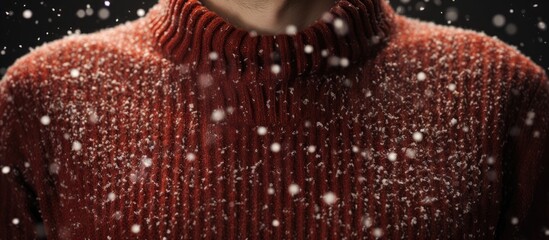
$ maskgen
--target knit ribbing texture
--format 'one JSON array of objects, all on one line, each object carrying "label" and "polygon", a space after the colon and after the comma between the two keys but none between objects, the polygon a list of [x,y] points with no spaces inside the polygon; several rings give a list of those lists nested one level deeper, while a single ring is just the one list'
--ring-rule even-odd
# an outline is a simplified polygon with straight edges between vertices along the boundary
[{"label": "knit ribbing texture", "polygon": [[521,236],[536,239],[548,235],[549,217],[548,191],[543,184],[549,181],[548,132],[549,110],[548,80],[543,70],[513,48],[500,41],[472,31],[413,20],[396,14],[384,0],[340,0],[314,24],[295,33],[266,36],[238,29],[195,0],[162,0],[143,18],[92,34],[74,35],[42,46],[15,62],[0,84],[0,239],[28,239],[47,235],[48,239],[511,239]]}]

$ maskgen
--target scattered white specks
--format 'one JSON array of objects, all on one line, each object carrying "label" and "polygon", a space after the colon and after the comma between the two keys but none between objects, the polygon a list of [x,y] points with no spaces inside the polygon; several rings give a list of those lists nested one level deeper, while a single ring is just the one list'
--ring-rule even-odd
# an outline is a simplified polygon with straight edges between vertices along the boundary
[{"label": "scattered white specks", "polygon": [[274,195],[275,193],[275,192],[274,188],[268,188],[268,194],[270,195]]},{"label": "scattered white specks", "polygon": [[549,236],[549,229],[546,229],[544,233],[546,235],[544,236]]},{"label": "scattered white specks", "polygon": [[3,167],[2,168],[2,173],[4,174],[8,174],[11,170],[9,166],[5,166]]},{"label": "scattered white specks", "polygon": [[419,72],[417,75],[417,80],[420,81],[425,81],[427,78],[427,76],[425,72]]},{"label": "scattered white specks", "polygon": [[270,145],[270,149],[271,151],[276,153],[280,152],[281,148],[281,145],[277,142],[275,142]]},{"label": "scattered white specks", "polygon": [[71,69],[70,72],[70,76],[74,78],[78,78],[80,75],[80,71],[77,69]]},{"label": "scattered white specks", "polygon": [[20,222],[21,221],[17,218],[13,218],[12,220],[12,224],[14,225],[18,225]]},{"label": "scattered white specks", "polygon": [[286,34],[291,35],[296,35],[298,31],[297,27],[294,25],[288,25],[286,28]]},{"label": "scattered white specks", "polygon": [[210,60],[214,61],[218,59],[219,58],[219,54],[217,52],[213,51],[214,52],[210,52],[208,56]]},{"label": "scattered white specks", "polygon": [[337,200],[337,196],[332,192],[327,192],[327,193],[323,195],[323,199],[326,204],[330,205],[334,204]]},{"label": "scattered white specks", "polygon": [[307,150],[309,153],[313,153],[316,152],[316,146],[312,145],[311,145],[309,146],[308,146]]},{"label": "scattered white specks", "polygon": [[305,53],[309,54],[313,53],[314,49],[312,45],[305,45],[304,50]]},{"label": "scattered white specks", "polygon": [[280,226],[280,222],[279,221],[275,219],[275,220],[272,221],[272,225],[273,227],[277,227]]},{"label": "scattered white specks", "polygon": [[148,167],[152,166],[152,159],[148,157],[144,156],[141,162],[142,162],[143,166]]},{"label": "scattered white specks", "polygon": [[136,12],[139,17],[141,17],[145,16],[146,12],[144,9],[138,9],[137,12]]},{"label": "scattered white specks", "polygon": [[420,132],[416,132],[412,134],[414,135],[412,136],[414,141],[417,142],[421,142],[423,139],[423,134]]},{"label": "scattered white specks", "polygon": [[112,192],[111,191],[108,195],[108,200],[110,201],[114,201],[116,198],[116,194]]},{"label": "scattered white specks", "polygon": [[224,110],[222,109],[216,109],[212,112],[211,116],[211,120],[215,122],[219,122],[223,120],[224,120],[226,115]]},{"label": "scattered white specks", "polygon": [[23,18],[28,19],[32,18],[33,14],[33,12],[31,10],[27,9],[23,11],[22,14]]},{"label": "scattered white specks", "polygon": [[271,67],[271,72],[275,74],[279,74],[281,71],[281,66],[277,64],[273,64]]},{"label": "scattered white specks", "polygon": [[82,144],[78,141],[74,141],[72,144],[72,150],[76,151],[80,151],[82,148]]},{"label": "scattered white specks", "polygon": [[268,130],[267,128],[263,126],[259,126],[257,129],[257,134],[261,136],[263,136],[267,134]]},{"label": "scattered white specks", "polygon": [[513,217],[511,220],[511,224],[516,225],[519,223],[519,219],[517,217]]},{"label": "scattered white specks", "polygon": [[451,127],[452,126],[455,126],[457,123],[457,119],[453,118],[452,118],[450,122]]},{"label": "scattered white specks", "polygon": [[299,193],[300,192],[300,188],[299,185],[298,185],[294,183],[295,184],[291,184],[288,188],[288,192],[289,192],[291,196],[293,196]]},{"label": "scattered white specks", "polygon": [[379,238],[383,237],[384,233],[384,231],[380,228],[375,228],[372,230],[372,234],[375,238]]},{"label": "scattered white specks", "polygon": [[131,226],[131,230],[133,234],[134,233],[136,234],[140,232],[141,230],[140,225],[138,224],[134,224]]},{"label": "scattered white specks", "polygon": [[390,152],[388,155],[388,160],[393,161],[397,160],[397,153],[393,152]]}]

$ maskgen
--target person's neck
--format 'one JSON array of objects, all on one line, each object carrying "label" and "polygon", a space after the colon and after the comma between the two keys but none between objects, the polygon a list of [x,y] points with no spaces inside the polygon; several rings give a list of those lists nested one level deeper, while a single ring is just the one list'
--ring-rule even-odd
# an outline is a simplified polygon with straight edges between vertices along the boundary
[{"label": "person's neck", "polygon": [[298,0],[201,0],[204,5],[237,27],[250,31],[255,31],[262,34],[269,34],[290,33],[308,26],[321,17],[324,12],[328,11],[336,0],[318,0],[312,5],[310,1]]}]

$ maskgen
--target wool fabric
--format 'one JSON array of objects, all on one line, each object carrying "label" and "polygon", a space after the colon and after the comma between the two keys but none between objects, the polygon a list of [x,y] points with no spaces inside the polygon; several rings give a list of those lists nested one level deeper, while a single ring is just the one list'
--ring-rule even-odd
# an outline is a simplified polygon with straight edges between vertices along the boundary
[{"label": "wool fabric", "polygon": [[548,82],[544,71],[510,45],[476,32],[418,21],[397,15],[384,0],[339,0],[318,20],[307,28],[276,35],[262,35],[235,27],[196,0],[161,0],[144,18],[94,33],[70,36],[35,49],[10,67],[0,85],[0,239],[335,239],[537,239],[549,236],[549,154],[549,105]]}]

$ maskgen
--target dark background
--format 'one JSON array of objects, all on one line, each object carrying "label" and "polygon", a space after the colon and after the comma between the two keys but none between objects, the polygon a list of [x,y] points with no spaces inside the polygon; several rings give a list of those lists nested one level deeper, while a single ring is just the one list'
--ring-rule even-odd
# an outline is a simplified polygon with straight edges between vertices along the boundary
[{"label": "dark background", "polygon": [[[0,27],[0,77],[4,74],[6,70],[16,59],[25,54],[32,48],[75,32],[88,33],[104,28],[113,26],[139,17],[138,13],[148,10],[158,0],[64,0],[0,0]],[[399,13],[412,17],[435,22],[440,24],[456,26],[482,31],[491,36],[495,36],[517,47],[524,53],[549,71],[549,26],[549,1],[545,0],[391,0],[391,3]],[[31,11],[33,16],[28,17]]]}]

